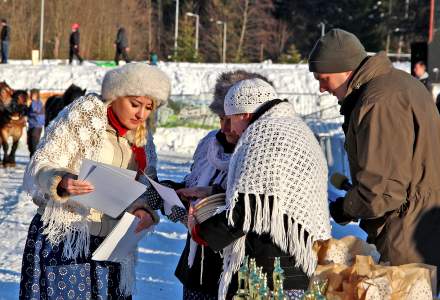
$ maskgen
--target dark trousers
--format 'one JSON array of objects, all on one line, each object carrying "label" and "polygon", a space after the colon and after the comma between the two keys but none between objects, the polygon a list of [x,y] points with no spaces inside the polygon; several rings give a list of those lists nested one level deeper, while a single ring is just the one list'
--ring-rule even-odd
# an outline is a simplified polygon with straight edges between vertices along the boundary
[{"label": "dark trousers", "polygon": [[73,58],[75,56],[76,56],[80,63],[81,65],[83,61],[83,59],[80,55],[79,52],[79,48],[70,47],[69,54],[69,64],[72,64]]},{"label": "dark trousers", "polygon": [[9,49],[9,42],[7,41],[2,41],[1,44],[1,63],[6,64],[8,59]]},{"label": "dark trousers", "polygon": [[32,157],[35,151],[40,140],[40,137],[42,132],[42,128],[29,128],[27,132],[27,141],[28,149],[30,153],[30,157]]},{"label": "dark trousers", "polygon": [[122,56],[122,58],[126,61],[124,62],[129,63],[130,61],[125,47],[116,47],[115,60],[116,65],[119,65],[119,61],[121,54]]}]

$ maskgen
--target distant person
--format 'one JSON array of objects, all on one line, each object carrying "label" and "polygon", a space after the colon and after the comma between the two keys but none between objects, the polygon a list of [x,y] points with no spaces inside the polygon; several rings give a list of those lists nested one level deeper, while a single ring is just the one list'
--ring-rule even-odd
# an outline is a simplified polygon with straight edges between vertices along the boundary
[{"label": "distant person", "polygon": [[40,98],[40,94],[38,89],[32,89],[30,92],[31,103],[28,112],[28,120],[27,143],[30,154],[30,157],[32,157],[40,140],[41,133],[43,128],[45,124],[45,112],[44,105]]},{"label": "distant person", "polygon": [[127,37],[125,28],[121,26],[118,30],[116,37],[115,44],[116,51],[115,56],[115,61],[116,65],[119,65],[119,61],[121,54],[125,62],[129,64],[130,60],[128,56],[129,47],[128,46],[128,39]]},{"label": "distant person", "polygon": [[78,23],[74,23],[71,27],[71,31],[69,43],[70,43],[69,56],[69,64],[72,64],[73,58],[75,55],[81,64],[83,63],[83,59],[80,55],[80,38],[79,25]]},{"label": "distant person", "polygon": [[6,19],[2,19],[1,22],[1,31],[0,35],[1,45],[1,62],[2,64],[6,64],[8,60],[9,49],[10,35],[10,28],[8,24]]},{"label": "distant person", "polygon": [[156,66],[158,63],[158,58],[157,54],[153,51],[154,52],[150,52],[150,65]]},{"label": "distant person", "polygon": [[414,74],[417,79],[419,79],[420,82],[424,84],[427,89],[431,92],[432,90],[432,84],[430,80],[428,72],[426,72],[426,65],[424,61],[419,61],[414,65],[413,72]]}]

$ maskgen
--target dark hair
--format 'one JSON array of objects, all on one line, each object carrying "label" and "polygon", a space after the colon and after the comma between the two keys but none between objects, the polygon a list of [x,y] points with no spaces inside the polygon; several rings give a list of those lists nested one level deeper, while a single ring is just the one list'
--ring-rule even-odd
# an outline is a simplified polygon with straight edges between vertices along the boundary
[{"label": "dark hair", "polygon": [[415,65],[419,64],[419,65],[427,67],[426,66],[426,65],[425,61],[421,60],[420,60],[416,62]]},{"label": "dark hair", "polygon": [[216,82],[213,102],[209,106],[210,110],[214,113],[218,115],[224,115],[224,99],[227,93],[231,86],[240,81],[244,80],[257,78],[263,80],[273,86],[273,83],[264,76],[260,74],[256,73],[249,72],[242,70],[238,70],[234,71],[221,73]]},{"label": "dark hair", "polygon": [[1,19],[2,24],[3,23],[7,23],[7,20],[5,19]]},{"label": "dark hair", "polygon": [[34,93],[35,94],[39,97],[40,97],[40,93],[39,89],[31,89],[30,91],[30,95],[31,97]]}]

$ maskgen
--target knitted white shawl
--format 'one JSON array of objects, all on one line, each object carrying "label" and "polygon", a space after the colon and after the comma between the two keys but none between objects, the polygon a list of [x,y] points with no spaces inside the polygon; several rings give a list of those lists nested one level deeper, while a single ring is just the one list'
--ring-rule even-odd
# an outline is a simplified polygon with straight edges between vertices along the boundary
[{"label": "knitted white shawl", "polygon": [[[77,175],[83,158],[100,161],[100,154],[108,123],[107,116],[107,106],[99,95],[89,94],[76,100],[60,112],[56,119],[51,122],[24,174],[23,188],[41,203],[47,203],[42,219],[44,230],[47,240],[53,244],[64,243],[63,255],[67,258],[74,259],[81,255],[89,255],[90,236],[87,219],[90,210],[79,203],[69,199],[65,202],[55,201],[49,193],[42,191],[36,180],[38,172],[44,167],[69,170],[68,171]],[[134,253],[133,257],[125,262],[121,262],[121,288],[128,296],[134,287]],[[157,159],[151,134],[149,135],[146,150],[148,166],[146,174],[155,172]]]},{"label": "knitted white shawl", "polygon": [[[226,206],[218,211],[226,210],[229,224],[233,226],[233,211],[240,194],[244,194],[245,214],[243,228],[243,232],[269,233],[274,243],[284,251],[295,257],[297,267],[301,267],[309,276],[314,272],[317,262],[316,254],[312,251],[313,241],[331,238],[331,230],[327,196],[327,165],[322,150],[312,132],[302,120],[296,116],[293,106],[288,103],[281,103],[269,110],[247,128],[240,139],[230,162],[227,185]],[[219,299],[224,299],[233,274],[238,271],[245,254],[245,235],[231,244],[224,249],[223,271],[220,282]],[[251,215],[249,194],[256,196],[255,214]],[[284,229],[283,215],[288,215],[288,231]],[[269,206],[269,196],[273,196],[273,208],[271,213]],[[265,195],[262,202],[259,195]],[[305,231],[309,235],[305,239]]]}]

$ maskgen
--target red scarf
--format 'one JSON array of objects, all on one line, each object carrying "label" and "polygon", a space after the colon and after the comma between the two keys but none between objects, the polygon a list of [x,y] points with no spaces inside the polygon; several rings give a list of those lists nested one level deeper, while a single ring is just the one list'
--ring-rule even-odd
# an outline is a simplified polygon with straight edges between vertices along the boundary
[{"label": "red scarf", "polygon": [[[112,109],[110,105],[107,110],[107,114],[109,123],[117,132],[118,135],[122,137],[125,136],[128,130],[127,128],[123,126],[117,118]],[[144,147],[137,147],[136,145],[132,145],[131,148],[132,151],[135,156],[135,160],[137,164],[138,170],[139,171],[143,172],[147,165],[147,160],[146,155],[144,149]]]}]

